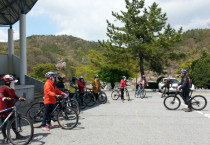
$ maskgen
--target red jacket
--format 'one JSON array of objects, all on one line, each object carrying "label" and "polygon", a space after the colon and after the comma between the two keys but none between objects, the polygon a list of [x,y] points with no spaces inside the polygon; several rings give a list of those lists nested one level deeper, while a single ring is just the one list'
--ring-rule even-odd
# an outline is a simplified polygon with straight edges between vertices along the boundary
[{"label": "red jacket", "polygon": [[85,82],[78,81],[79,92],[84,92],[85,90],[84,91],[85,86]]},{"label": "red jacket", "polygon": [[125,87],[126,85],[127,87],[126,80],[122,79],[121,79],[120,89],[124,89]]},{"label": "red jacket", "polygon": [[44,87],[44,104],[55,104],[56,102],[56,97],[54,97],[58,94],[62,94],[63,92],[61,91],[55,86],[53,81],[49,79],[48,79],[45,84]]},{"label": "red jacket", "polygon": [[[15,99],[19,99],[19,98],[15,93],[14,89],[12,89],[6,86],[3,86],[0,90],[0,111],[1,111],[3,110],[14,106],[14,102],[13,101],[9,101],[5,102],[1,100],[5,97],[9,97]],[[0,114],[0,117],[7,117],[11,111],[10,109],[10,111],[6,111],[6,112]]]}]

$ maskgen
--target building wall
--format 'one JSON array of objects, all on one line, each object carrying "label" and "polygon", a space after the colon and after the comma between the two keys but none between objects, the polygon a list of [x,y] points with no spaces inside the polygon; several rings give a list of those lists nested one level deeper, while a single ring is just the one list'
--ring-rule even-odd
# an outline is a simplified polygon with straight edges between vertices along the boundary
[{"label": "building wall", "polygon": [[14,73],[19,80],[20,77],[20,58],[19,58],[15,55],[14,54],[12,58],[13,64],[13,72],[14,70],[13,75]]},{"label": "building wall", "polygon": [[8,64],[9,66],[8,61],[8,55],[6,54],[0,54],[0,67],[1,65],[0,70],[0,74],[7,74],[8,72]]}]

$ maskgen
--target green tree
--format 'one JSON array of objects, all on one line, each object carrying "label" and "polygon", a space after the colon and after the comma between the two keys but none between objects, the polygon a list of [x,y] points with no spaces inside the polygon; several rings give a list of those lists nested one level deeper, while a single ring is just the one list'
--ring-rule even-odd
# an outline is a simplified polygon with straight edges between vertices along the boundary
[{"label": "green tree", "polygon": [[177,57],[177,53],[175,53],[176,48],[173,45],[181,40],[181,28],[177,32],[171,28],[170,24],[166,25],[167,18],[166,13],[162,13],[160,8],[158,8],[158,4],[154,2],[148,9],[144,7],[144,0],[133,0],[130,2],[129,0],[125,0],[126,6],[127,11],[121,11],[121,14],[114,12],[111,13],[116,19],[121,22],[123,26],[117,26],[111,23],[107,20],[108,27],[107,28],[107,36],[110,38],[106,41],[99,41],[102,47],[106,48],[108,56],[109,57],[113,55],[112,59],[109,59],[114,61],[113,58],[120,63],[126,64],[127,60],[133,59],[138,62],[141,74],[143,75],[145,70],[145,63],[147,63],[149,69],[158,73],[162,73],[165,65],[169,65],[168,60],[174,59]]},{"label": "green tree", "polygon": [[198,59],[193,62],[191,67],[192,71],[191,70],[191,75],[193,82],[197,87],[201,87],[210,89],[210,54],[204,51],[202,56]]},{"label": "green tree", "polygon": [[100,81],[101,80],[105,82],[110,82],[111,84],[112,89],[114,88],[115,82],[119,82],[121,80],[122,76],[126,76],[128,79],[130,76],[130,75],[128,71],[126,70],[121,69],[121,68],[105,67],[101,69],[98,74],[99,74]]},{"label": "green tree", "polygon": [[32,68],[32,73],[28,75],[35,78],[41,81],[45,81],[45,79],[46,81],[45,74],[50,71],[55,72],[56,72],[56,69],[55,64],[47,63],[49,64],[39,64]]}]

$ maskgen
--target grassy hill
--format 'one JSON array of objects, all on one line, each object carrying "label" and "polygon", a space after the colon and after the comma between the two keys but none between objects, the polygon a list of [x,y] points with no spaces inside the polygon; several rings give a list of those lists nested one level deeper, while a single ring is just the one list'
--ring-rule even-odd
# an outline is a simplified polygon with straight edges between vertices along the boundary
[{"label": "grassy hill", "polygon": [[[99,44],[95,42],[86,41],[72,36],[63,35],[59,36],[49,35],[48,36],[42,35],[32,35],[34,36],[27,37],[27,48],[28,68],[28,73],[30,73],[33,67],[38,64],[52,63],[56,63],[59,59],[63,59],[68,65],[72,66],[76,66],[80,64],[81,64],[83,54],[86,54],[90,49],[99,50]],[[8,49],[7,43],[0,43],[0,53],[7,53]],[[15,41],[14,45],[15,49],[15,53],[18,57],[20,53],[19,45],[19,41]]]},{"label": "grassy hill", "polygon": [[[70,66],[76,66],[80,65],[83,61],[83,55],[87,53],[91,48],[98,51],[102,51],[98,43],[96,42],[85,41],[85,40],[71,36],[63,35],[58,36],[50,35],[34,35],[27,38],[27,47],[28,69],[28,73],[32,72],[32,67],[38,64],[51,63],[57,63],[59,59],[63,59],[67,64],[67,69],[69,69],[71,74],[75,70],[71,70]],[[210,29],[193,29],[183,33],[183,41],[175,45],[179,51],[185,52],[187,53],[191,52],[191,55],[182,60],[178,62],[171,62],[171,66],[166,71],[170,74],[174,74],[180,64],[190,59],[197,58],[201,55],[201,52],[204,48],[208,52],[210,52]],[[7,43],[0,42],[0,53],[7,53],[8,49]],[[15,50],[15,54],[19,57],[19,42],[18,40],[14,42]]]}]

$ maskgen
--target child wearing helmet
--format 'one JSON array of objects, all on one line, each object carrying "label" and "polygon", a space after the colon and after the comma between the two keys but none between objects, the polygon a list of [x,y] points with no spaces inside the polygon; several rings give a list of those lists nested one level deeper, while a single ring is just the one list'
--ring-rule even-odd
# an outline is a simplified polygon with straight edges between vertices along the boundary
[{"label": "child wearing helmet", "polygon": [[77,81],[77,77],[75,76],[73,76],[71,81],[70,82],[70,88],[69,86],[70,94],[70,98],[74,98],[73,97],[75,93],[78,88]]},{"label": "child wearing helmet", "polygon": [[[0,90],[0,110],[3,110],[14,106],[14,103],[12,99],[18,99],[22,101],[26,101],[26,99],[25,98],[21,98],[17,96],[14,89],[15,85],[15,83],[19,82],[13,77],[15,76],[10,75],[5,75],[0,79],[4,81],[4,85]],[[9,115],[11,111],[7,111],[5,112],[0,114],[0,123],[4,122],[4,121],[8,115]],[[6,124],[1,128],[2,132],[4,138],[3,143],[6,143],[8,140],[6,133]],[[16,137],[22,137],[19,133],[15,131]],[[14,116],[13,116],[8,119],[10,120],[14,118]]]},{"label": "child wearing helmet", "polygon": [[125,100],[124,97],[124,90],[127,85],[126,80],[126,76],[122,76],[121,83],[120,84],[121,96],[121,100],[124,101]]},{"label": "child wearing helmet", "polygon": [[[44,101],[45,113],[43,119],[42,125],[42,129],[43,131],[45,130],[49,131],[53,126],[51,123],[51,115],[50,115],[53,110],[56,103],[56,98],[60,96],[59,95],[62,94],[66,96],[68,95],[66,94],[60,90],[56,87],[56,78],[58,74],[54,72],[47,72],[45,75],[45,76],[47,79],[44,85]],[[60,94],[58,95],[56,94]]]},{"label": "child wearing helmet", "polygon": [[98,94],[100,85],[99,76],[98,75],[94,75],[94,79],[92,83],[93,91],[94,97],[95,95],[96,100],[98,100]]},{"label": "child wearing helmet", "polygon": [[[160,88],[163,89],[161,96],[161,98],[163,98],[165,93],[166,93],[166,90],[169,92],[170,87],[172,86],[171,79],[169,78],[168,77],[164,83],[164,85]],[[164,88],[165,88],[165,89],[164,90]]]},{"label": "child wearing helmet", "polygon": [[142,75],[141,79],[137,87],[137,91],[136,94],[138,95],[141,89],[144,88],[145,88],[146,84],[147,85],[149,84],[147,83],[145,75]]},{"label": "child wearing helmet", "polygon": [[58,77],[58,83],[57,81],[56,86],[59,90],[64,91],[65,90],[64,79],[65,79],[64,76],[60,75],[58,75],[57,79]]}]

